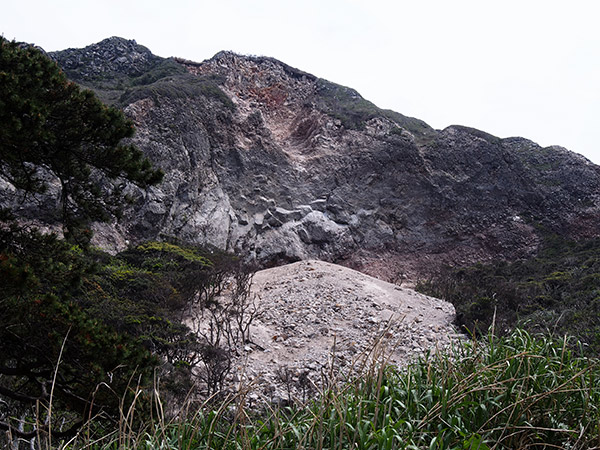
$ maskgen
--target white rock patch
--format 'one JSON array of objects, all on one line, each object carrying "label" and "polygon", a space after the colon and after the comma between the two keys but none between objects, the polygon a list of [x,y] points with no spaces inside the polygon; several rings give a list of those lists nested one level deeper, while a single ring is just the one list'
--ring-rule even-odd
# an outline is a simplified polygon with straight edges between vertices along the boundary
[{"label": "white rock patch", "polygon": [[275,399],[285,399],[289,394],[281,380],[283,371],[287,371],[290,378],[287,384],[293,384],[297,396],[302,379],[318,385],[325,374],[332,374],[331,363],[334,354],[333,371],[336,377],[349,371],[357,357],[371,348],[378,337],[384,335],[391,362],[401,366],[426,350],[445,346],[457,335],[452,323],[455,313],[453,306],[447,302],[420,294],[410,289],[391,284],[341,266],[320,261],[311,260],[260,271],[255,275],[252,291],[256,294],[262,313],[254,322],[251,331],[251,343],[245,346],[245,355],[236,361],[234,378],[239,380],[256,383],[263,395]]}]

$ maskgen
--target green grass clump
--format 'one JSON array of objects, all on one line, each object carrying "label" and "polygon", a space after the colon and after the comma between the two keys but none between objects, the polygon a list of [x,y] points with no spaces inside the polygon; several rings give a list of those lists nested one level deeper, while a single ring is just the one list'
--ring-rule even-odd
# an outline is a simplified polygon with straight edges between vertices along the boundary
[{"label": "green grass clump", "polygon": [[199,254],[198,249],[193,247],[173,244],[169,242],[155,241],[150,241],[138,246],[136,250],[146,253],[155,252],[159,252],[168,254],[172,254],[187,261],[197,262],[207,267],[211,266],[212,262],[204,256]]},{"label": "green grass clump", "polygon": [[361,376],[342,387],[323,392],[319,398],[309,405],[255,412],[246,408],[246,390],[216,407],[203,406],[193,415],[180,414],[173,422],[158,421],[139,434],[128,434],[126,439],[118,433],[106,438],[112,442],[88,446],[97,450],[113,448],[144,449],[463,449],[543,449],[566,448],[572,449],[597,448],[600,444],[600,369],[597,361],[578,356],[566,339],[535,338],[521,329],[503,338],[490,337],[484,342],[474,341],[458,345],[451,351],[427,355],[404,370],[391,367],[373,367]]}]

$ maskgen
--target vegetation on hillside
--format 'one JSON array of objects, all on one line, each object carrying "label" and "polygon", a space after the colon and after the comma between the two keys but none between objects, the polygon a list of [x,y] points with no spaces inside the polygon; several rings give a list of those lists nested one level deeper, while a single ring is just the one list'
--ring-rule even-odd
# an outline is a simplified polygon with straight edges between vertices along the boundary
[{"label": "vegetation on hillside", "polygon": [[339,120],[345,128],[357,130],[363,130],[367,121],[377,117],[385,117],[395,122],[412,133],[418,138],[424,138],[434,131],[431,127],[421,120],[405,116],[399,113],[389,110],[382,110],[372,103],[362,97],[359,93],[352,89],[321,79],[317,79],[317,86],[319,97],[319,101],[324,110]]},{"label": "vegetation on hillside", "polygon": [[[197,76],[185,73],[172,76],[160,77],[151,82],[139,85],[135,84],[137,79],[132,80],[132,85],[126,88],[118,100],[118,104],[125,106],[141,99],[150,98],[160,105],[161,97],[171,99],[192,98],[200,96],[216,100],[229,110],[233,110],[235,106],[231,99],[221,90],[220,86],[221,80],[215,77],[209,76]],[[153,79],[153,72],[148,72],[146,75]]]},{"label": "vegetation on hillside", "polygon": [[[153,374],[160,376],[164,398],[175,404],[185,398],[194,384],[197,392],[212,395],[221,391],[235,351],[244,344],[254,310],[247,296],[251,274],[240,261],[228,255],[168,242],[148,242],[113,256],[94,249],[84,250],[52,235],[14,230],[19,234],[20,251],[6,245],[8,233],[1,235],[2,255],[0,275],[5,288],[0,295],[0,397],[0,428],[17,437],[30,438],[49,433],[58,438],[73,435],[91,418],[99,429],[112,429],[118,422],[123,403],[135,398],[140,411],[139,420],[147,419],[153,413],[149,395]],[[208,325],[208,330],[221,333],[224,339],[212,340],[183,323],[184,317],[193,317],[192,312],[217,319]],[[235,282],[227,301],[219,298],[232,278]],[[135,389],[145,390],[141,397],[135,394]]]},{"label": "vegetation on hillside", "polygon": [[578,242],[567,240],[558,236],[548,236],[535,257],[514,262],[499,261],[462,268],[448,268],[436,277],[420,284],[418,288],[423,292],[450,301],[456,307],[458,324],[469,333],[485,334],[495,319],[495,331],[503,334],[518,324],[531,331],[544,332],[548,331],[561,335],[566,334],[576,336],[584,343],[589,353],[596,356],[600,354],[600,238]]},{"label": "vegetation on hillside", "polygon": [[508,449],[525,448],[548,449],[558,448],[579,449],[599,448],[600,442],[600,367],[597,361],[581,357],[565,339],[535,338],[520,329],[505,337],[466,342],[442,353],[431,354],[417,361],[404,371],[373,362],[363,373],[344,384],[330,387],[308,404],[276,409],[255,410],[249,407],[249,386],[219,405],[185,405],[174,420],[161,416],[141,430],[123,427],[97,441],[85,434],[70,441],[66,448],[121,449],[317,449]]}]

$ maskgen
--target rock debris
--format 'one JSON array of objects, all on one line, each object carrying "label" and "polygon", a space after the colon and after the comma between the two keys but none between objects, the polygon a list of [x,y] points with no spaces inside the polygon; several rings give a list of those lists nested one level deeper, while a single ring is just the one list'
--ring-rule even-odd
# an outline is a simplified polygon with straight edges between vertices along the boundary
[{"label": "rock debris", "polygon": [[443,347],[459,336],[452,324],[455,312],[453,306],[447,302],[420,294],[411,289],[400,287],[338,265],[315,260],[308,260],[257,272],[252,289],[262,312],[252,325],[251,342],[245,346],[243,355],[237,359],[233,379],[258,386],[253,395],[277,402],[305,397],[327,382],[343,379],[356,372],[378,340],[383,343],[382,349],[390,363],[402,366],[425,351]]}]

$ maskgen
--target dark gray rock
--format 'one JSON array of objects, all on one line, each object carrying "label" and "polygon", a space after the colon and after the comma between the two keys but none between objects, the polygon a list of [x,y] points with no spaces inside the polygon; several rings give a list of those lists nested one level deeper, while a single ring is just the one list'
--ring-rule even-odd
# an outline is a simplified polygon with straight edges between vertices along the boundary
[{"label": "dark gray rock", "polygon": [[167,235],[228,250],[248,252],[267,265],[312,257],[342,262],[384,277],[387,268],[405,264],[422,274],[445,262],[475,261],[497,256],[513,258],[529,254],[537,247],[541,229],[572,237],[597,236],[600,213],[600,168],[581,156],[559,147],[543,148],[523,138],[502,139],[459,125],[436,131],[420,120],[376,108],[353,90],[322,80],[269,58],[241,56],[225,51],[202,63],[156,57],[133,41],[111,38],[84,49],[71,49],[51,54],[74,80],[94,88],[103,98],[123,107],[138,129],[133,140],[166,174],[163,184],[147,192],[128,186],[128,193],[134,200],[122,219],[97,234],[98,244],[120,248],[125,240],[135,242]]}]

